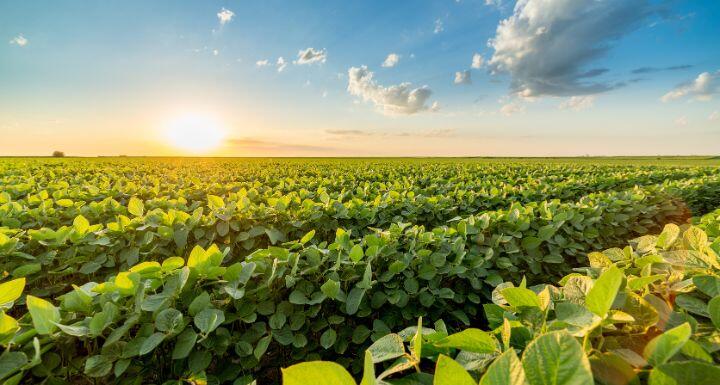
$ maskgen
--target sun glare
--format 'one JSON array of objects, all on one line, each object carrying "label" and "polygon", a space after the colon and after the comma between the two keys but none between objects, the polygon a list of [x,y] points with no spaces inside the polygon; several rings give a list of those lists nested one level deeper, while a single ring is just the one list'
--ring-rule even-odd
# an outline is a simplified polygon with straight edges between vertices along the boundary
[{"label": "sun glare", "polygon": [[205,153],[216,149],[220,146],[225,135],[224,129],[220,123],[214,119],[207,116],[195,115],[185,115],[169,122],[167,125],[165,133],[167,138],[172,145],[182,150],[194,153]]}]

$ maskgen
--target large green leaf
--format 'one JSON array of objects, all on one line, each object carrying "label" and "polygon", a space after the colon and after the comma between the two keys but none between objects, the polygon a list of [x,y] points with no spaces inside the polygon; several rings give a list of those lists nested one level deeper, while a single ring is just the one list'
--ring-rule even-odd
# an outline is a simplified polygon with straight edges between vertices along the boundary
[{"label": "large green leaf", "polygon": [[346,369],[336,363],[323,361],[312,361],[298,364],[282,369],[282,385],[357,385]]},{"label": "large green leaf", "polygon": [[490,334],[479,329],[469,328],[459,332],[448,336],[434,343],[435,346],[440,347],[449,347],[476,353],[491,353],[497,351],[498,347],[498,342],[496,338]]},{"label": "large green leaf", "polygon": [[522,358],[522,362],[529,385],[586,385],[594,383],[589,361],[577,340],[565,332],[559,331],[542,335],[531,342],[527,347]]},{"label": "large green leaf", "polygon": [[720,366],[713,364],[695,361],[688,361],[684,362],[673,362],[660,365],[654,368],[650,373],[648,384],[651,385],[717,385],[720,378]]},{"label": "large green leaf", "polygon": [[0,283],[0,307],[7,304],[14,302],[21,296],[26,284],[26,278],[18,278],[6,282]]},{"label": "large green leaf", "polygon": [[139,199],[135,197],[131,197],[129,200],[128,205],[128,212],[133,215],[139,217],[143,216],[144,212],[144,206],[143,202]]},{"label": "large green leaf", "polygon": [[224,322],[225,318],[224,312],[220,310],[216,309],[205,309],[197,314],[194,318],[194,323],[203,334],[208,334],[214,330]]},{"label": "large green leaf", "polygon": [[657,366],[666,362],[680,350],[690,337],[692,330],[690,324],[686,322],[672,329],[668,330],[652,339],[644,348],[643,355],[651,366]]},{"label": "large green leaf", "polygon": [[378,363],[399,357],[406,353],[402,337],[393,333],[384,336],[375,341],[366,351],[370,352],[374,363]]},{"label": "large green leaf", "polygon": [[171,356],[173,360],[180,359],[187,357],[190,352],[194,347],[197,340],[197,333],[190,327],[188,327],[177,336],[175,341],[175,345]]},{"label": "large green leaf", "polygon": [[707,307],[707,312],[711,319],[714,326],[718,329],[720,329],[720,295],[713,298],[708,302]]},{"label": "large green leaf", "polygon": [[516,308],[531,307],[535,307],[540,308],[540,301],[536,293],[528,289],[520,287],[510,287],[504,289],[500,292],[505,300],[512,306]]},{"label": "large green leaf", "polygon": [[594,283],[587,295],[585,302],[588,309],[600,317],[605,317],[610,309],[613,303],[624,278],[623,272],[615,266],[612,266],[600,275],[600,276]]},{"label": "large green leaf", "polygon": [[526,385],[528,384],[522,364],[518,358],[514,349],[509,349],[494,360],[481,379],[479,385]]},{"label": "large green leaf", "polygon": [[105,376],[110,373],[113,365],[112,361],[107,357],[103,355],[96,355],[87,358],[85,362],[84,373],[90,377],[101,377]]},{"label": "large green leaf", "polygon": [[440,355],[436,363],[433,385],[476,385],[475,381],[465,369],[461,365],[451,358],[444,355]]},{"label": "large green leaf", "polygon": [[26,303],[32,319],[33,325],[38,334],[51,334],[56,328],[56,323],[59,323],[60,319],[60,313],[58,308],[48,301],[40,298],[28,295],[26,297]]}]

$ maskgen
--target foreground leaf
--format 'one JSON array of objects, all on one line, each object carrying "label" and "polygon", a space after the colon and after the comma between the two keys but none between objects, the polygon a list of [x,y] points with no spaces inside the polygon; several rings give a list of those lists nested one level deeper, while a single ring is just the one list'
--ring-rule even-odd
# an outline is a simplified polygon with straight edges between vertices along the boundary
[{"label": "foreground leaf", "polygon": [[282,385],[357,385],[346,369],[336,363],[323,361],[312,361],[298,364],[282,369]]},{"label": "foreground leaf", "polygon": [[594,383],[589,361],[576,339],[565,332],[560,331],[546,334],[539,337],[528,345],[523,355],[522,362],[529,385],[585,385]]},{"label": "foreground leaf", "polygon": [[514,349],[509,349],[493,361],[480,381],[479,385],[524,385],[528,384],[522,364],[517,356]]},{"label": "foreground leaf", "polygon": [[33,324],[38,334],[51,334],[56,329],[56,325],[54,324],[60,322],[60,314],[59,309],[49,302],[43,299],[29,295],[26,298],[27,306],[31,316]]},{"label": "foreground leaf", "polygon": [[476,385],[475,382],[468,372],[461,365],[451,358],[444,355],[440,355],[436,365],[433,385]]},{"label": "foreground leaf", "polygon": [[651,366],[657,366],[666,362],[679,351],[688,340],[691,334],[691,325],[687,322],[667,331],[651,340],[646,346],[643,352],[643,355]]}]

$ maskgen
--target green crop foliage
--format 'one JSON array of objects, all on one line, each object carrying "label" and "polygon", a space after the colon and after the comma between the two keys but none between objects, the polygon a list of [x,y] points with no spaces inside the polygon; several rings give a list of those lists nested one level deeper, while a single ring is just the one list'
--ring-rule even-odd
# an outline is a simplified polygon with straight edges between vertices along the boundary
[{"label": "green crop foliage", "polygon": [[[595,384],[615,385],[624,384],[710,384],[716,382],[720,369],[719,343],[720,329],[716,323],[720,266],[715,246],[700,228],[684,226],[683,230],[670,223],[659,236],[646,236],[636,239],[623,249],[609,249],[601,253],[609,262],[594,263],[562,278],[557,285],[543,284],[527,288],[507,283],[497,288],[492,304],[485,304],[489,330],[467,329],[449,335],[442,323],[434,328],[422,328],[422,352],[412,349],[417,328],[409,329],[377,339],[367,350],[371,358],[364,368],[363,384],[433,384],[526,385],[562,384],[574,385]],[[348,385],[355,384],[343,368],[325,361],[312,361],[291,366],[283,371],[283,385],[296,385],[316,382],[314,378],[343,378]],[[713,226],[718,224],[704,216],[702,224]],[[660,273],[662,280],[651,278]]]},{"label": "green crop foliage", "polygon": [[720,324],[719,229],[720,171],[699,161],[687,166],[649,161],[637,167],[612,158],[600,161],[376,159],[330,160],[127,159],[0,159],[0,273],[0,383],[91,384],[246,384],[301,383],[422,384],[443,383],[584,383],[620,373],[632,381],[668,383],[686,370],[717,370],[716,325]]}]

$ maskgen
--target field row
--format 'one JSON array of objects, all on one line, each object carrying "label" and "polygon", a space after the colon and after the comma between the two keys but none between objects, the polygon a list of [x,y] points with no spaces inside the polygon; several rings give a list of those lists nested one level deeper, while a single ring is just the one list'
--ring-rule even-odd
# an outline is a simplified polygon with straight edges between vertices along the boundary
[{"label": "field row", "polygon": [[[394,225],[382,232],[357,238],[339,229],[332,244],[312,244],[312,232],[296,242],[257,250],[235,264],[228,257],[229,248],[195,246],[187,259],[176,257],[140,262],[127,269],[117,270],[107,281],[85,283],[78,277],[62,281],[76,283],[72,290],[49,301],[35,296],[26,297],[29,313],[21,317],[18,327],[9,327],[6,343],[24,347],[28,358],[34,349],[55,352],[43,355],[43,359],[52,359],[59,372],[47,374],[80,381],[83,377],[114,376],[127,381],[140,378],[144,381],[205,375],[223,380],[248,372],[271,381],[279,365],[300,360],[331,359],[358,371],[363,364],[352,359],[361,348],[422,316],[441,314],[446,329],[452,331],[485,319],[482,305],[495,297],[503,281],[553,282],[574,266],[582,266],[586,253],[599,245],[620,244],[623,239],[657,230],[657,223],[682,222],[687,216],[686,207],[676,194],[683,192],[691,196],[706,184],[679,184],[673,188],[657,187],[647,191],[637,188],[626,192],[591,195],[576,203],[544,202],[471,216],[431,230]],[[44,288],[20,277],[16,282],[30,283],[29,291],[42,294]],[[613,248],[605,253],[613,261],[628,252]],[[71,231],[92,231],[86,224],[76,224]],[[33,369],[33,375],[43,377],[42,369]],[[38,335],[37,348],[29,343]],[[228,359],[236,365],[221,365]],[[13,308],[8,314],[19,315]]]},{"label": "field row", "polygon": [[[593,166],[485,164],[359,162],[336,164],[312,163],[302,166],[292,163],[234,163],[213,162],[193,164],[167,162],[93,163],[88,161],[55,163],[27,161],[0,163],[0,225],[11,228],[32,229],[70,225],[77,215],[82,215],[94,224],[115,221],[118,215],[133,216],[127,209],[131,198],[142,200],[145,211],[157,209],[180,211],[190,215],[202,207],[204,214],[224,207],[219,216],[243,229],[256,224],[268,226],[313,228],[318,232],[333,232],[336,227],[365,230],[368,226],[383,228],[394,222],[407,222],[433,228],[456,216],[465,216],[483,211],[507,208],[514,202],[527,203],[545,200],[575,201],[588,193],[624,190],[632,187],[693,178],[717,178],[720,174],[716,168],[700,167],[661,167]],[[218,196],[224,201],[208,200],[208,196]]]},{"label": "field row", "polygon": [[187,254],[193,245],[207,247],[214,243],[228,248],[226,260],[231,263],[268,250],[268,246],[292,242],[312,233],[310,241],[321,249],[331,248],[339,232],[347,233],[357,244],[392,233],[400,250],[416,243],[406,237],[407,229],[426,234],[463,232],[457,227],[476,222],[482,223],[481,240],[462,239],[480,248],[475,253],[492,262],[488,275],[501,274],[508,278],[520,272],[530,277],[539,276],[543,279],[552,272],[558,275],[583,258],[588,250],[616,245],[630,236],[646,234],[673,220],[689,217],[688,205],[701,214],[704,207],[715,207],[720,201],[720,176],[683,180],[622,191],[586,195],[577,202],[565,203],[557,201],[511,205],[508,209],[479,212],[483,214],[451,218],[436,229],[424,229],[412,224],[394,223],[383,229],[335,228],[323,231],[311,220],[299,224],[292,218],[275,216],[276,222],[255,223],[239,220],[240,213],[229,214],[236,206],[214,195],[207,198],[211,212],[195,209],[192,215],[173,209],[165,210],[158,208],[148,211],[141,200],[131,197],[127,207],[118,205],[117,210],[130,216],[117,215],[114,222],[93,223],[79,213],[70,226],[23,230],[12,228],[0,229],[0,255],[6,256],[3,266],[13,277],[27,277],[34,294],[42,297],[64,292],[71,283],[110,276],[139,262]]}]

